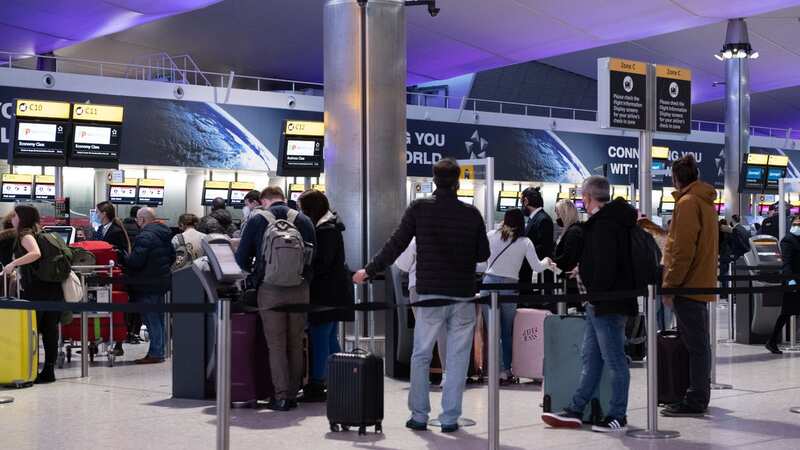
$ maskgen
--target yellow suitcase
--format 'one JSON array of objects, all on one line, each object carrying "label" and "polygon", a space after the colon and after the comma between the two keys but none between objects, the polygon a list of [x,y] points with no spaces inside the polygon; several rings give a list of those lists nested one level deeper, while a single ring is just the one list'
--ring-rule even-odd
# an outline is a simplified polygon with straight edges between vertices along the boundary
[{"label": "yellow suitcase", "polygon": [[0,385],[20,387],[30,386],[36,378],[38,367],[38,337],[35,311],[27,310],[0,310]]}]

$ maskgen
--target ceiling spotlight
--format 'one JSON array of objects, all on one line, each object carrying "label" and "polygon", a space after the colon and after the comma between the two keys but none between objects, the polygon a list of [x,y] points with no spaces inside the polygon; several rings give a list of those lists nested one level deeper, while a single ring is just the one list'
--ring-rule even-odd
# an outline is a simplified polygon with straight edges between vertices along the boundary
[{"label": "ceiling spotlight", "polygon": [[760,56],[759,53],[760,52],[754,51],[748,56],[752,59],[756,59]]},{"label": "ceiling spotlight", "polygon": [[715,53],[714,56],[714,57],[720,61],[724,61],[723,55],[722,57],[719,53]]},{"label": "ceiling spotlight", "polygon": [[723,58],[726,59],[731,59],[733,56],[733,54],[731,50],[725,50],[722,54]]}]

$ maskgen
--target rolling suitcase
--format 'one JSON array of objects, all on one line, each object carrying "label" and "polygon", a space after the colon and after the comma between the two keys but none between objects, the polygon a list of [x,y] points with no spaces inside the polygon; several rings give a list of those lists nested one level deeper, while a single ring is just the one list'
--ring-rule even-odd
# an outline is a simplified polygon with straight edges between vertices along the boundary
[{"label": "rolling suitcase", "polygon": [[657,347],[658,357],[657,361],[658,383],[658,393],[657,398],[659,404],[667,405],[679,402],[683,399],[689,384],[689,354],[682,341],[678,330],[663,330],[658,332],[657,339]]},{"label": "rolling suitcase", "polygon": [[331,431],[336,432],[358,426],[360,435],[366,434],[366,427],[374,425],[376,433],[382,433],[382,422],[384,415],[384,368],[383,359],[363,350],[357,349],[351,353],[337,353],[328,357],[328,367],[327,417],[329,421]]},{"label": "rolling suitcase", "polygon": [[[91,318],[89,321],[88,334],[89,341],[120,342],[124,342],[127,336],[127,324],[125,320],[124,313],[118,312],[113,312],[113,339],[111,339],[110,326],[108,317]],[[67,325],[62,326],[62,339],[66,340],[81,341],[81,336],[80,317],[76,315],[71,322]],[[125,304],[129,303],[128,292],[114,290],[112,293],[111,303],[116,304]]]},{"label": "rolling suitcase", "polygon": [[625,353],[634,361],[643,361],[647,354],[646,342],[647,343],[646,319],[644,314],[640,314],[633,318],[628,318],[626,325],[626,338]]},{"label": "rolling suitcase", "polygon": [[0,385],[6,386],[23,387],[31,386],[37,375],[38,365],[38,336],[35,310],[0,310]]},{"label": "rolling suitcase", "polygon": [[541,380],[544,375],[543,371],[544,355],[544,321],[551,314],[547,311],[543,310],[522,308],[517,310],[513,325],[513,337],[512,366],[513,376],[535,380]]},{"label": "rolling suitcase", "polygon": [[[585,316],[571,316],[549,315],[544,321],[544,382],[543,389],[544,395],[543,408],[544,412],[559,412],[568,407],[579,384],[582,371],[581,353],[585,326]],[[604,366],[602,376],[592,400],[585,409],[583,420],[588,423],[597,423],[601,421],[609,407],[611,396],[611,380],[609,367]]]},{"label": "rolling suitcase", "polygon": [[249,312],[231,313],[231,402],[234,407],[251,407],[256,405],[258,400],[266,400],[274,393],[269,368],[267,347],[258,313]]}]

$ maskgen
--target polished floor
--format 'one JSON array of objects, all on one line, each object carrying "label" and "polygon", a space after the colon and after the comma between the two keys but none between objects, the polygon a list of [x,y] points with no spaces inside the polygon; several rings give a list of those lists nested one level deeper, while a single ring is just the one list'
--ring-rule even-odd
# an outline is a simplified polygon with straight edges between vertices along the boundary
[{"label": "polished floor", "polygon": [[[57,372],[58,383],[26,389],[0,392],[15,397],[14,403],[0,406],[0,449],[213,449],[215,445],[215,409],[212,402],[177,400],[171,398],[170,363],[141,367],[127,362],[143,354],[146,345],[126,346],[127,355],[116,367],[110,368],[101,363],[91,367],[90,377],[81,380],[78,363]],[[767,354],[763,347],[721,344],[718,353],[718,382],[734,384],[734,389],[714,391],[709,416],[696,419],[659,419],[660,428],[680,431],[680,438],[660,441],[643,441],[624,436],[605,435],[587,431],[561,431],[547,428],[539,418],[542,394],[539,386],[529,384],[503,389],[501,395],[501,445],[508,450],[546,448],[577,449],[710,449],[715,448],[800,449],[800,414],[789,413],[790,406],[800,406],[800,354],[777,356]],[[231,449],[445,449],[462,450],[487,448],[486,387],[469,388],[465,395],[464,416],[477,421],[477,425],[447,436],[436,431],[418,433],[405,430],[407,383],[386,379],[384,434],[359,437],[355,432],[330,434],[323,404],[304,406],[288,414],[263,410],[233,410]],[[646,426],[645,370],[639,367],[632,370],[629,420],[632,426]],[[441,395],[434,390],[433,401],[436,406]]]}]

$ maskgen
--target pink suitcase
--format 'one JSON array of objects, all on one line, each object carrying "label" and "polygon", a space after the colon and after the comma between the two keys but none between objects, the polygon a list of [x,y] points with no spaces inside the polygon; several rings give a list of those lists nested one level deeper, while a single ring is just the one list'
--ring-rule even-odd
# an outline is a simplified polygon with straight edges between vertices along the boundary
[{"label": "pink suitcase", "polygon": [[513,324],[513,350],[512,357],[513,365],[512,370],[515,377],[537,380],[543,380],[544,342],[544,322],[546,317],[550,315],[549,311],[533,309],[518,309]]}]

